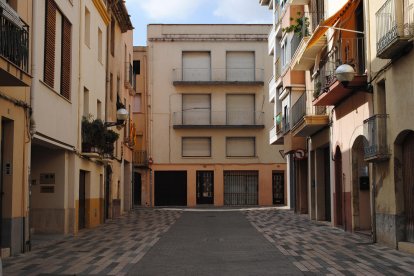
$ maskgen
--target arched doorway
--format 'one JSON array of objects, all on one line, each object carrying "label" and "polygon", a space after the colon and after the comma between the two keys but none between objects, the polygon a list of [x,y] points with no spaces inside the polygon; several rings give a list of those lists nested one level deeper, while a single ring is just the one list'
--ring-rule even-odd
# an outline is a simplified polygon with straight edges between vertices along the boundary
[{"label": "arched doorway", "polygon": [[343,226],[344,225],[343,220],[343,195],[342,174],[342,154],[340,149],[337,145],[334,157],[335,161],[335,225],[339,226]]},{"label": "arched doorway", "polygon": [[367,231],[371,230],[371,201],[370,192],[368,164],[364,159],[364,143],[367,143],[365,136],[359,136],[355,141],[352,147],[352,210],[353,208],[352,216],[353,230],[360,231]]},{"label": "arched doorway", "polygon": [[402,144],[402,172],[403,176],[404,206],[404,211],[406,222],[405,231],[406,237],[406,241],[410,242],[414,242],[414,169],[414,132],[410,132],[405,138]]}]

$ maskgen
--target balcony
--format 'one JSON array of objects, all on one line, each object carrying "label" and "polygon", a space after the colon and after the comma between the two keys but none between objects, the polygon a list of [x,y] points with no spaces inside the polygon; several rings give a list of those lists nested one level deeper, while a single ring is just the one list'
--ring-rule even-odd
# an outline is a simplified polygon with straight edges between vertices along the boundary
[{"label": "balcony", "polygon": [[271,76],[273,77],[269,80],[269,102],[273,103],[275,101],[276,91],[277,90],[275,80],[275,76]]},{"label": "balcony", "polygon": [[329,117],[326,111],[326,106],[313,106],[312,102],[314,91],[312,90],[306,90],[300,97],[297,101],[292,107],[291,111],[292,121],[292,132],[293,136],[307,137],[310,136],[318,131],[328,125],[329,121]]},{"label": "balcony", "polygon": [[[412,1],[388,0],[376,13],[376,21],[377,31],[376,35],[377,41],[377,57],[384,59],[391,59],[400,54],[407,46],[412,45],[412,39],[414,36],[414,4]],[[406,2],[409,5],[404,6]]]},{"label": "balcony", "polygon": [[264,70],[257,68],[211,68],[175,68],[173,71],[173,86],[198,85],[233,85],[256,86],[264,86]]},{"label": "balcony", "polygon": [[133,154],[133,165],[137,167],[147,167],[148,165],[148,160],[147,151],[143,150],[139,150],[135,151],[134,149]]},{"label": "balcony", "polygon": [[376,162],[388,160],[390,157],[390,153],[389,146],[387,143],[387,124],[388,114],[378,114],[364,120],[364,136],[368,139],[368,144],[364,148],[364,157],[365,161],[370,162]]},{"label": "balcony", "polygon": [[136,90],[136,75],[133,70],[133,66],[131,63],[127,62],[125,64],[125,79],[124,84],[125,88],[129,90],[129,91],[132,96],[135,94]]},{"label": "balcony", "polygon": [[5,3],[0,1],[0,28],[1,32],[0,39],[0,82],[2,86],[31,86],[31,78],[29,74],[29,27],[23,22],[21,20],[15,11]]},{"label": "balcony", "polygon": [[274,53],[276,37],[275,26],[272,26],[268,36],[268,53],[269,55],[273,55]]},{"label": "balcony", "polygon": [[[365,91],[367,84],[367,76],[365,73],[364,38],[359,38],[356,37],[352,38],[344,38],[339,40],[338,48],[333,54],[333,61],[327,61],[323,67],[319,69],[319,74],[316,79],[315,96],[316,99],[313,101],[313,105],[318,106],[332,106],[339,105],[344,100],[356,91]],[[348,64],[352,66],[356,73],[354,79],[345,86],[336,79],[335,70],[340,64]]]},{"label": "balcony", "polygon": [[181,112],[174,112],[172,120],[174,130],[175,129],[191,129],[230,128],[250,128],[257,129],[264,128],[264,112],[235,111],[212,111],[204,109],[199,110],[189,110]]},{"label": "balcony", "polygon": [[279,145],[283,144],[284,140],[284,136],[282,124],[282,113],[279,113],[275,118],[275,125],[269,132],[269,143],[272,145]]}]

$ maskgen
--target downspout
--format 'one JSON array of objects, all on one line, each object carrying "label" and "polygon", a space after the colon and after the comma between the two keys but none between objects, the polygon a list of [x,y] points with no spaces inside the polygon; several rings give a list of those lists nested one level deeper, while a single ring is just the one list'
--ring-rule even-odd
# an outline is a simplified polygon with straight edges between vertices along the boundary
[{"label": "downspout", "polygon": [[[33,0],[32,5],[32,10],[31,43],[32,41],[31,48],[31,72],[33,80],[32,84],[30,88],[30,105],[32,114],[30,114],[30,131],[35,125],[33,118],[33,115],[35,103],[35,99],[34,95],[35,91],[35,87],[37,83],[36,81],[38,76],[36,68],[38,56],[36,55],[38,43],[37,45],[38,36],[32,35],[37,31],[37,27],[38,9],[39,0]],[[27,211],[28,209],[27,221],[28,225],[26,226],[29,228],[28,235],[28,241],[26,241],[29,252],[31,249],[31,233],[30,226],[31,222],[30,218],[31,214],[30,210],[31,206],[31,183],[30,179],[31,169],[31,146],[29,146],[28,157],[28,165],[29,169],[28,182],[28,200]]]},{"label": "downspout", "polygon": [[[377,242],[376,225],[376,208],[375,210],[376,202],[376,172],[377,172],[375,163],[371,166],[372,168],[372,173],[371,196],[371,212],[372,242],[375,243]],[[367,53],[366,62],[368,79],[368,83],[370,83],[372,78],[371,73],[371,45],[370,34],[371,36],[370,28],[370,24],[364,24],[365,30],[365,53]],[[369,22],[370,17],[369,10],[369,0],[364,0],[364,14],[365,18],[364,23]],[[372,101],[372,115],[375,114],[375,105]]]}]

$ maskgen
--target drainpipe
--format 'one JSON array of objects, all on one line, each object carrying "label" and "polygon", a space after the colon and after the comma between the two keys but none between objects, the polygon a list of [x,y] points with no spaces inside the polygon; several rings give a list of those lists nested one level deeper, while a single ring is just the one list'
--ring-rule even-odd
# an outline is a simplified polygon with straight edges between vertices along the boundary
[{"label": "drainpipe", "polygon": [[[34,94],[36,89],[35,88],[37,85],[37,72],[36,67],[38,58],[36,53],[38,44],[37,43],[38,37],[34,34],[37,30],[38,20],[37,22],[38,14],[38,10],[39,0],[33,0],[32,5],[32,11],[31,42],[32,40],[31,49],[31,72],[33,80],[32,84],[30,88],[30,102],[31,112],[29,120],[31,120],[30,125],[30,131],[35,125],[33,120],[33,127],[32,125],[32,121],[34,109],[35,102],[35,98]],[[28,212],[27,219],[27,226],[29,230],[28,233],[28,240],[24,242],[27,243],[27,248],[29,252],[31,249],[31,231],[30,226],[31,222],[30,218],[31,214],[30,210],[31,206],[31,183],[30,179],[31,169],[31,144],[28,151],[28,163],[29,169],[28,182],[28,201],[27,208]]]},{"label": "drainpipe", "polygon": [[[376,174],[377,172],[375,163],[372,166],[372,174],[371,197],[371,214],[372,242],[375,243],[377,242],[376,225],[376,212],[375,208],[376,196]],[[367,54],[366,61],[368,77],[368,81],[370,84],[372,78],[371,73],[371,53],[370,48],[371,50],[370,31],[370,24],[364,24],[365,34],[364,33],[365,39],[365,51]],[[369,15],[370,17],[369,10],[370,10],[369,5],[369,0],[364,0],[363,7],[364,5],[364,14],[365,18],[364,23],[369,22]],[[374,102],[372,105],[372,114],[375,114]]]}]

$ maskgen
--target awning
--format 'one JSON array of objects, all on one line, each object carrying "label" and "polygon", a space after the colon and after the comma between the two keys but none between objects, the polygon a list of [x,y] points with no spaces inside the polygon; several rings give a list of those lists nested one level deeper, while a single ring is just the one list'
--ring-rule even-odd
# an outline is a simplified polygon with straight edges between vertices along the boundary
[{"label": "awning", "polygon": [[343,18],[348,18],[350,17],[352,13],[354,13],[360,2],[360,0],[348,0],[346,4],[338,11],[333,15],[324,21],[319,24],[319,25],[314,32],[307,45],[307,48],[314,46],[312,45],[321,40],[319,39],[325,34],[328,29],[328,27],[332,27],[337,21]]}]

